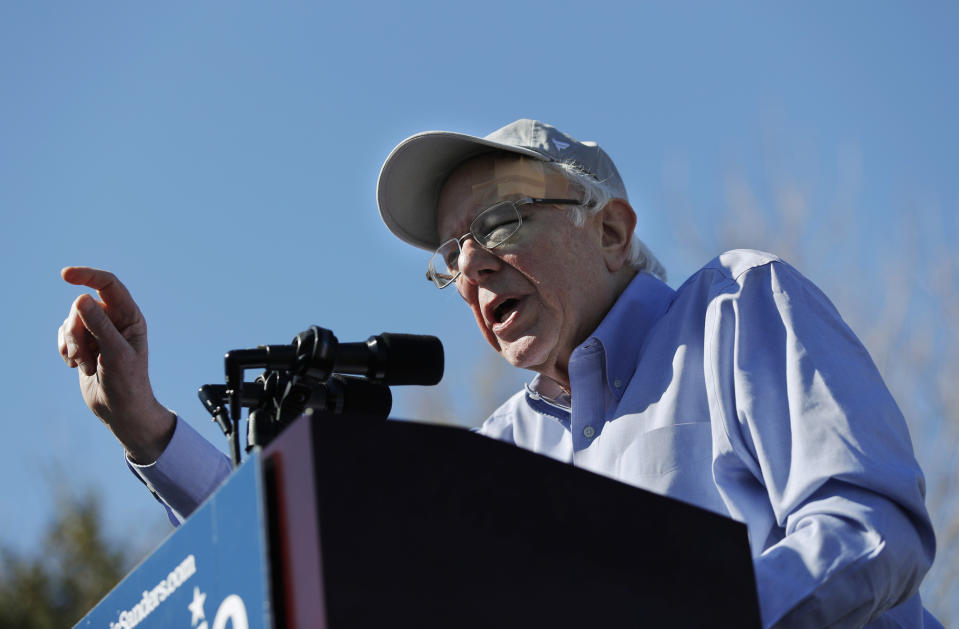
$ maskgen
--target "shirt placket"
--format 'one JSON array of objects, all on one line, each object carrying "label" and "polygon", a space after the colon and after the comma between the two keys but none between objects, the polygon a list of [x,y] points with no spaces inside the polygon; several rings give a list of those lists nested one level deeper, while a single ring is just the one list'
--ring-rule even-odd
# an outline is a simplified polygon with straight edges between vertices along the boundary
[{"label": "shirt placket", "polygon": [[599,436],[604,424],[605,395],[604,354],[601,344],[593,338],[586,344],[577,349],[570,358],[569,368],[572,409],[570,423],[574,453],[588,448]]}]

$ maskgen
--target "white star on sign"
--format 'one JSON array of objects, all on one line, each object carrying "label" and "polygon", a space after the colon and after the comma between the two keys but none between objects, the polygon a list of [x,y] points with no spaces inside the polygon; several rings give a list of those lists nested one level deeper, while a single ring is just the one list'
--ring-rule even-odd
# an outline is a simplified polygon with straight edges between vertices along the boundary
[{"label": "white star on sign", "polygon": [[205,618],[205,613],[203,607],[205,601],[206,595],[200,592],[199,587],[194,586],[193,601],[187,606],[192,615],[191,626],[196,626],[198,621]]}]

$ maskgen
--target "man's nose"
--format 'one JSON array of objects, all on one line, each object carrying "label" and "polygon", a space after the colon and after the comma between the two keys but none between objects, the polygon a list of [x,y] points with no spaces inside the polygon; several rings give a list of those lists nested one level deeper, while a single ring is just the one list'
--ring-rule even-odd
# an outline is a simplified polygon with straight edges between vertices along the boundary
[{"label": "man's nose", "polygon": [[484,275],[498,270],[502,263],[500,259],[488,250],[477,244],[472,237],[466,239],[462,244],[458,262],[460,272],[467,280],[475,283],[479,282]]}]

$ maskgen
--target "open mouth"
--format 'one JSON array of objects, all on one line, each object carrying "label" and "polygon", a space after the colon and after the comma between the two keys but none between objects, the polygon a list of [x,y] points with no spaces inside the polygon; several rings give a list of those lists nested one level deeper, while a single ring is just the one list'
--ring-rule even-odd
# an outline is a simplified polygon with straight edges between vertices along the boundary
[{"label": "open mouth", "polygon": [[504,319],[508,317],[509,313],[513,311],[513,310],[519,302],[519,300],[515,298],[510,298],[505,300],[494,309],[493,315],[496,323],[502,323]]}]

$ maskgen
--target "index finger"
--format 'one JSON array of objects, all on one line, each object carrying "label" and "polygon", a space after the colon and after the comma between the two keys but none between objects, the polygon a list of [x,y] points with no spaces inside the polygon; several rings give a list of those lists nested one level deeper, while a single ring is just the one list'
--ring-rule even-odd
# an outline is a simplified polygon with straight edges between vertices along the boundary
[{"label": "index finger", "polygon": [[121,312],[127,309],[135,312],[137,307],[130,293],[120,280],[112,273],[105,270],[81,266],[69,266],[61,269],[61,277],[70,284],[87,286],[96,290],[107,307]]}]

